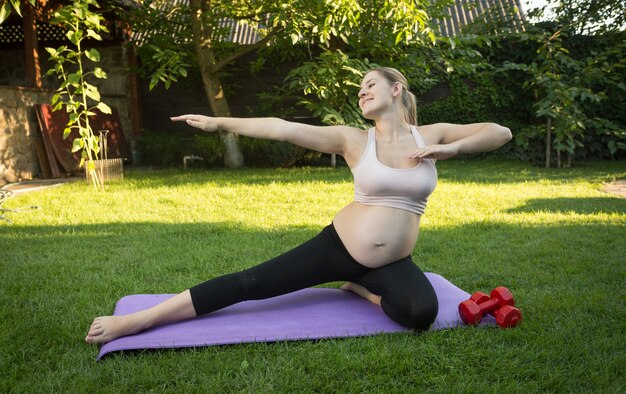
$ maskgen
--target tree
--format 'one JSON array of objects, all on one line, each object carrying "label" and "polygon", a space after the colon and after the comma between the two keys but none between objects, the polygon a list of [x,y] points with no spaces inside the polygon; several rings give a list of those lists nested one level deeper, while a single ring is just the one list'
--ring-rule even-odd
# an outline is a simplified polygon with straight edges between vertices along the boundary
[{"label": "tree", "polygon": [[[538,19],[551,21],[562,28],[566,31],[571,31],[577,34],[603,34],[613,31],[623,31],[626,27],[626,14],[624,11],[624,4],[622,0],[546,0],[546,6],[529,11],[529,15]],[[551,16],[546,11],[549,7]]]},{"label": "tree", "polygon": [[[218,0],[190,0],[188,4],[182,3],[173,8],[169,1],[145,1],[129,20],[135,30],[145,39],[137,44],[146,51],[143,56],[152,60],[151,86],[163,81],[166,85],[186,75],[189,64],[195,61],[200,71],[205,91],[214,116],[230,116],[230,109],[224,93],[221,75],[225,67],[242,56],[270,45],[279,48],[288,48],[297,44],[309,47],[312,53],[327,53],[351,46],[359,48],[360,53],[377,53],[386,52],[401,44],[433,44],[436,35],[429,25],[431,15],[440,14],[450,0],[435,0],[425,3],[403,0],[298,0],[288,1],[260,0],[255,2]],[[227,22],[252,25],[260,37],[254,44],[236,45],[228,38],[232,31]],[[244,162],[237,145],[237,137],[229,133],[222,132],[221,137],[225,147],[225,164],[229,167],[240,167]]]},{"label": "tree", "polygon": [[[626,68],[626,62],[622,56],[615,62],[615,51],[623,53],[624,45],[603,52],[595,53],[582,59],[574,58],[564,44],[563,38],[568,35],[559,28],[554,33],[546,30],[534,31],[521,35],[522,40],[533,40],[539,44],[534,60],[528,64],[505,62],[500,71],[520,70],[529,75],[522,87],[532,90],[536,100],[533,106],[536,117],[545,121],[545,131],[533,130],[532,134],[545,135],[545,166],[550,167],[552,150],[557,154],[557,167],[563,167],[562,153],[568,154],[565,166],[569,167],[574,156],[576,149],[584,146],[583,142],[585,133],[589,125],[599,125],[606,129],[606,133],[612,133],[617,136],[624,133],[619,127],[607,119],[590,117],[587,104],[598,103],[608,97],[602,87],[615,86],[622,90],[626,89],[619,70]],[[618,141],[610,140],[608,148],[612,153],[625,147]]]},{"label": "tree", "polygon": [[[527,24],[526,32],[519,36],[522,41],[533,41],[537,43],[536,55],[530,63],[522,64],[506,62],[500,70],[522,70],[528,77],[522,87],[532,90],[536,100],[533,106],[536,117],[545,121],[543,128],[531,126],[523,134],[545,137],[545,164],[548,168],[551,163],[551,152],[556,151],[556,167],[570,166],[577,148],[583,148],[586,135],[590,129],[600,129],[608,143],[607,147],[611,155],[626,148],[623,142],[624,130],[618,125],[605,118],[592,116],[590,108],[607,98],[607,86],[622,92],[626,89],[623,78],[626,62],[623,55],[625,47],[624,42],[604,49],[596,48],[590,51],[577,49],[584,54],[573,55],[564,38],[576,36],[579,47],[585,35],[615,36],[618,41],[626,25],[623,2],[615,0],[548,0],[543,8],[531,10],[528,16],[544,21],[534,25]],[[567,153],[567,160],[564,165],[561,154]],[[569,39],[569,47],[575,46],[574,41]],[[520,140],[523,145],[526,136],[522,135]],[[551,14],[545,13],[550,8]]]}]

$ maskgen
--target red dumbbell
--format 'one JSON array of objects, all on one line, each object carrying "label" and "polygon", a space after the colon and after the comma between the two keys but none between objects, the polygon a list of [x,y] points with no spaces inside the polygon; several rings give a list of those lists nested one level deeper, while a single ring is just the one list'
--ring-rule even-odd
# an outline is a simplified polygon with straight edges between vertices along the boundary
[{"label": "red dumbbell", "polygon": [[465,324],[472,325],[477,325],[482,319],[485,314],[490,313],[496,317],[496,322],[500,327],[507,328],[516,326],[522,319],[521,311],[515,307],[513,296],[507,288],[501,286],[494,289],[491,293],[491,298],[485,294],[480,292],[475,293],[467,300],[459,304],[459,313]]}]

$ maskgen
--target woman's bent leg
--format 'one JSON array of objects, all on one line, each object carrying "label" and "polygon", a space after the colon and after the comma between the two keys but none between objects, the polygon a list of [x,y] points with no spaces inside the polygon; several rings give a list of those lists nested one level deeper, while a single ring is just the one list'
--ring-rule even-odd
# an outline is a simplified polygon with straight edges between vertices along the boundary
[{"label": "woman's bent leg", "polygon": [[425,275],[412,261],[409,257],[390,264],[374,269],[366,273],[354,282],[363,286],[372,293],[381,297],[380,302],[382,309],[391,319],[404,326],[417,330],[427,330],[434,321],[438,312],[438,302],[435,291]]}]

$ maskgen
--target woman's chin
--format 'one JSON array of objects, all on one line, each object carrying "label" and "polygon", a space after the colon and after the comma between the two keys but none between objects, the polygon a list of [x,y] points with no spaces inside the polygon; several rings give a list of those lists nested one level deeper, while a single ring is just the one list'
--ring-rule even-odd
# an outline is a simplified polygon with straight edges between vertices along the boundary
[{"label": "woman's chin", "polygon": [[374,113],[371,111],[362,111],[362,117],[368,120],[374,120]]}]

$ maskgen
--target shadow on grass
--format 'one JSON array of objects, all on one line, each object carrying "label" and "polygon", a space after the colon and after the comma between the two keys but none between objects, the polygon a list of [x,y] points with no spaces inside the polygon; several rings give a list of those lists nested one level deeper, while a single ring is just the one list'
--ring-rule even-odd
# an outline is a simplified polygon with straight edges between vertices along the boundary
[{"label": "shadow on grass", "polygon": [[[301,244],[317,234],[323,226],[280,227],[270,231],[244,227],[238,222],[175,224],[146,222],[54,226],[12,226],[9,233],[0,231],[0,241],[3,256],[0,265],[4,272],[7,286],[5,290],[32,287],[35,294],[42,290],[36,283],[47,283],[51,286],[97,288],[104,294],[127,292],[168,293],[213,277],[256,265]],[[524,286],[533,276],[540,282],[544,280],[544,269],[585,267],[599,272],[597,264],[604,269],[623,270],[622,266],[611,266],[614,262],[623,261],[626,226],[618,222],[610,224],[587,222],[576,224],[564,224],[523,226],[512,224],[479,222],[453,227],[423,229],[413,254],[414,260],[422,269],[461,279],[461,285],[504,281]],[[599,199],[605,206],[600,208],[591,206],[597,199],[580,199],[569,205],[568,199],[538,200],[514,212],[531,212],[536,210],[569,211],[592,214],[600,212],[626,213],[615,205],[615,199]],[[59,284],[53,283],[52,278],[61,278]],[[610,256],[610,264],[600,256]]]},{"label": "shadow on grass", "polygon": [[626,200],[616,197],[589,197],[587,198],[563,198],[541,199],[533,199],[529,200],[522,206],[506,210],[507,213],[521,213],[544,212],[552,212],[565,213],[574,212],[578,214],[586,214],[588,215],[602,213],[619,213],[626,214]]}]

